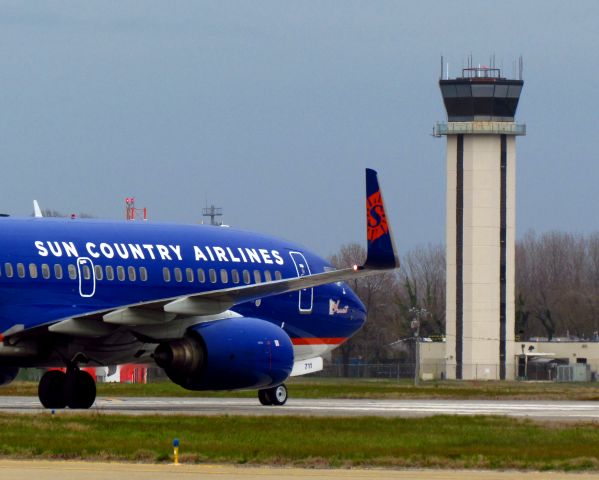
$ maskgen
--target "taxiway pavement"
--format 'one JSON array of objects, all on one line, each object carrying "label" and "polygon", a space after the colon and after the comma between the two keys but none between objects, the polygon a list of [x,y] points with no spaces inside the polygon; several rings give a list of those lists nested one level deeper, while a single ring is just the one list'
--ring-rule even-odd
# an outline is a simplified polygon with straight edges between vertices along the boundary
[{"label": "taxiway pavement", "polygon": [[[260,405],[257,399],[223,398],[121,397],[99,397],[96,402],[89,411],[131,415],[154,414],[219,415],[285,415],[417,417],[445,414],[450,415],[497,415],[557,421],[599,421],[599,402],[583,401],[551,401],[437,400],[359,400],[337,399],[290,399],[284,407],[265,407]],[[31,413],[45,411],[35,397],[0,396],[0,412]],[[65,412],[83,412],[78,410]]]},{"label": "taxiway pavement", "polygon": [[251,480],[269,478],[291,478],[295,480],[343,479],[356,480],[475,480],[505,480],[512,479],[535,480],[599,480],[599,474],[583,473],[579,474],[555,472],[539,472],[443,470],[429,470],[339,469],[310,469],[213,465],[194,465],[107,463],[72,461],[26,461],[0,460],[0,479],[23,480],[62,480],[67,479],[90,480],[104,480],[108,478],[115,480],[175,480],[203,478],[216,478],[220,480],[237,479]]}]

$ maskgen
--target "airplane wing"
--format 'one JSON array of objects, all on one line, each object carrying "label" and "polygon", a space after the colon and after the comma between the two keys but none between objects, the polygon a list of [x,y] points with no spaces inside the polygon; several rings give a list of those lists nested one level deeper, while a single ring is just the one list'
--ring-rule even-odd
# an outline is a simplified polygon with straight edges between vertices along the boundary
[{"label": "airplane wing", "polygon": [[365,263],[348,268],[309,275],[223,289],[129,305],[106,311],[92,313],[63,320],[50,326],[49,331],[86,336],[101,336],[109,333],[117,325],[153,325],[168,322],[179,316],[211,316],[225,312],[235,305],[265,297],[299,290],[340,281],[345,281],[375,274],[383,270],[399,268],[399,262],[387,217],[381,191],[375,170],[366,169],[367,258]]}]

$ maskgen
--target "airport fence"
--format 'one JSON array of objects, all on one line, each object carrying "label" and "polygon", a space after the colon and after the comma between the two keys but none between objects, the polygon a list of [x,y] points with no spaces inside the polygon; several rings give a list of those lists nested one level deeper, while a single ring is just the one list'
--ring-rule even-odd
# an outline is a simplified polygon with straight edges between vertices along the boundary
[{"label": "airport fence", "polygon": [[[387,379],[394,379],[398,380],[414,378],[415,363],[358,363],[344,364],[325,362],[323,370],[305,377],[342,378]],[[420,363],[420,379],[425,380],[439,380],[447,378],[446,364],[437,363]],[[464,372],[470,372],[471,367],[474,378],[499,379],[499,372],[495,372],[495,366],[485,365],[476,365],[474,366],[464,366]],[[147,383],[166,381],[168,378],[162,369],[157,367],[149,367],[147,371]]]},{"label": "airport fence", "polygon": [[[399,380],[403,379],[414,378],[415,367],[415,363],[353,363],[347,364],[331,363],[325,365],[324,370],[313,375],[315,376],[333,378],[362,378],[385,379],[395,379]],[[437,364],[420,364],[421,378],[430,380],[437,379],[441,379],[446,378],[445,365]]]},{"label": "airport fence", "polygon": [[[348,364],[325,362],[324,370],[305,377],[338,378],[387,379],[393,380],[414,379],[415,363],[352,363]],[[498,365],[494,364],[462,364],[462,378],[485,380],[501,380]],[[441,380],[448,378],[456,378],[456,366],[439,363],[420,363],[420,379],[424,381]],[[536,371],[531,365],[525,375],[518,375],[517,366],[510,364],[505,367],[509,377],[524,380],[560,381],[560,379],[549,370]],[[169,379],[161,368],[154,366],[147,366],[147,372],[144,377],[147,383],[165,382]],[[39,381],[45,370],[30,368],[21,370],[18,380]],[[595,381],[599,380],[596,374],[590,374],[590,380]],[[577,378],[573,378],[569,381],[583,381]],[[99,383],[106,380],[98,376]]]},{"label": "airport fence", "polygon": [[[307,377],[342,378],[387,379],[414,379],[415,363],[357,363],[345,364],[325,362],[324,369]],[[498,365],[474,364],[472,365],[462,365],[464,378],[470,378],[492,380],[500,380]],[[433,380],[442,380],[448,377],[448,369],[453,367],[440,363],[420,363],[420,377],[422,381]],[[162,369],[155,367],[149,367],[147,375],[148,383],[164,381],[168,379]],[[449,372],[449,378],[455,378],[455,370]]]},{"label": "airport fence", "polygon": [[[322,377],[353,378],[407,379],[413,379],[416,367],[414,363],[387,363],[383,364],[355,363],[347,364],[327,363],[324,370],[314,375]],[[420,363],[420,379],[425,381],[430,380],[442,380],[448,378],[456,378],[456,366],[438,362],[436,363]],[[463,378],[486,380],[500,380],[500,372],[497,364],[462,364],[462,371]],[[507,373],[515,372],[516,366],[511,364],[506,366]]]}]

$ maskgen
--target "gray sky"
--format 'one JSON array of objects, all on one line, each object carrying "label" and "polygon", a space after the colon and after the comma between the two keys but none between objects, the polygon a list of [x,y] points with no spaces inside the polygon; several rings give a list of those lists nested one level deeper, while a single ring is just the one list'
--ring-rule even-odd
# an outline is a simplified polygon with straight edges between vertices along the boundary
[{"label": "gray sky", "polygon": [[450,63],[450,76],[458,74],[468,55],[485,64],[492,53],[510,77],[514,60],[523,55],[525,84],[516,120],[528,123],[528,136],[518,138],[517,225],[519,236],[529,229],[586,232],[599,230],[598,94],[599,1],[466,1],[446,2],[352,1],[286,2],[278,0],[243,2],[140,1],[40,2],[4,1],[0,3],[0,132],[2,211],[21,216],[32,213],[31,200],[36,197],[43,207],[69,212],[88,212],[104,218],[124,218],[124,197],[136,196],[138,206],[147,206],[152,219],[192,223],[199,220],[206,200],[224,208],[226,223],[295,240],[326,256],[348,241],[365,242],[363,169],[378,168],[400,252],[420,244],[445,241],[445,140],[430,137],[433,123],[446,118],[437,84],[442,53]]}]

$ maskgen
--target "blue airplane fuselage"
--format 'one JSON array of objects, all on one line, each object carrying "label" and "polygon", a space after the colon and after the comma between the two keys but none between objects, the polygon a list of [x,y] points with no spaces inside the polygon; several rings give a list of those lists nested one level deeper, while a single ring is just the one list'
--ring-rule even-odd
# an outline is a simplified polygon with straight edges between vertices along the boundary
[{"label": "blue airplane fuselage", "polygon": [[[27,330],[95,312],[108,312],[118,307],[289,278],[324,272],[332,268],[326,261],[298,245],[271,237],[222,227],[158,223],[116,222],[83,219],[21,218],[0,218],[0,335],[16,329]],[[321,346],[319,354],[340,344],[362,327],[366,317],[364,306],[346,284],[339,282],[293,292],[256,298],[231,307],[231,311],[243,317],[259,318],[283,327],[297,349],[307,346]]]}]

